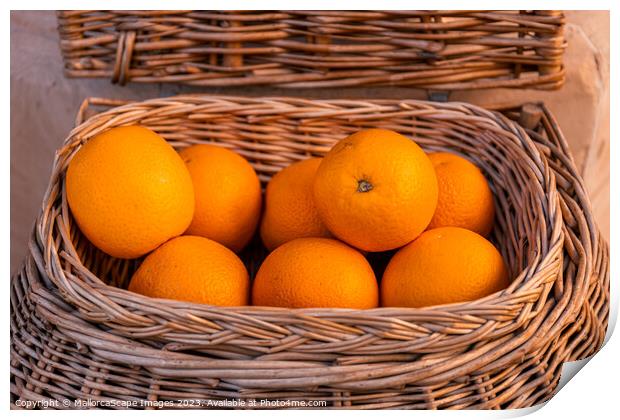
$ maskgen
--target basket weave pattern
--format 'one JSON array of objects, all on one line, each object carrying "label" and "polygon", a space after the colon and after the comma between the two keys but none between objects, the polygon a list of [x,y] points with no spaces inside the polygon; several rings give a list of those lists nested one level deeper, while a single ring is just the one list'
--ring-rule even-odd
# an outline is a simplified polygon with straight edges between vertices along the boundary
[{"label": "basket weave pattern", "polygon": [[445,90],[490,88],[501,87],[555,89],[563,85],[564,17],[561,11],[253,11],[240,12],[220,11],[77,11],[58,11],[59,31],[66,75],[72,77],[103,77],[122,84],[129,82],[173,82],[204,86],[270,85],[294,88],[336,87],[374,85],[396,85]]},{"label": "basket weave pattern", "polygon": [[[75,128],[57,154],[50,183],[22,271],[12,279],[12,393],[22,399],[63,398],[174,400],[178,399],[259,398],[323,400],[335,408],[511,408],[531,406],[552,396],[564,362],[590,355],[599,348],[605,333],[609,298],[608,251],[592,221],[584,188],[553,117],[546,111],[535,121],[524,118],[525,129],[507,117],[519,118],[518,110],[505,110],[508,117],[467,104],[440,104],[418,101],[315,101],[287,98],[247,98],[184,96],[123,105],[93,116]],[[508,263],[514,281],[508,289],[477,301],[423,309],[381,308],[370,310],[317,309],[296,310],[256,307],[224,308],[142,297],[122,289],[138,262],[112,259],[91,246],[80,233],[67,207],[63,176],[68,163],[83,142],[107,128],[139,122],[157,131],[177,148],[210,141],[238,151],[252,163],[263,181],[293,161],[325,153],[334,142],[351,132],[370,126],[394,129],[415,139],[425,150],[448,150],[466,155],[485,171],[497,200],[497,221],[493,238]],[[252,274],[264,256],[264,250],[256,242],[243,255]],[[82,121],[92,105],[118,105],[110,101],[93,100],[82,108],[78,122]]]}]

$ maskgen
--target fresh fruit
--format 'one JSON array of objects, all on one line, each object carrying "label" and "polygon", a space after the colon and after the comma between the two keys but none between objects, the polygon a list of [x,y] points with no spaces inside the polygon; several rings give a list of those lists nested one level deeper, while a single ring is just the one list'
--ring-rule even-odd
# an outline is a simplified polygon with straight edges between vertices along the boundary
[{"label": "fresh fruit", "polygon": [[248,304],[249,286],[249,276],[244,265],[234,252],[216,242],[206,238],[194,236],[180,236],[167,242],[148,255],[131,278],[128,290],[150,297],[170,299],[221,306],[240,306]]},{"label": "fresh fruit", "polygon": [[300,237],[329,237],[330,233],[320,219],[314,203],[312,188],[314,177],[322,159],[318,158],[310,158],[293,164],[278,172],[268,183],[265,194],[265,208],[260,230],[262,240],[268,249],[272,250],[284,243]]},{"label": "fresh fruit", "polygon": [[367,251],[384,251],[400,247],[410,242],[425,230],[433,215],[437,202],[438,189],[434,170],[426,154],[415,142],[393,131],[381,129],[370,129],[360,131],[340,141],[327,153],[317,171],[313,190],[316,205],[321,218],[332,234],[355,247]]},{"label": "fresh fruit", "polygon": [[481,298],[508,287],[507,270],[502,257],[493,244],[477,233],[457,227],[444,227],[426,231],[414,241],[398,251],[388,265],[382,279],[381,288],[381,306],[398,307],[421,307],[467,301]]},{"label": "fresh fruit", "polygon": [[176,152],[164,139],[149,129],[139,126],[125,126],[110,129],[93,137],[79,149],[69,164],[66,176],[66,188],[68,204],[81,231],[95,246],[111,256],[122,258],[134,258],[144,255],[169,239],[183,233],[191,222],[194,210],[194,192],[189,172]]},{"label": "fresh fruit", "polygon": [[492,231],[495,210],[492,193],[487,181],[479,168],[465,158],[449,153],[432,153],[428,155],[435,169],[439,190],[438,204],[433,217],[429,225],[429,229],[446,226],[462,227],[486,236]]},{"label": "fresh fruit", "polygon": [[288,242],[275,249],[262,264],[255,278],[252,293],[253,305],[295,308],[326,307],[351,308],[363,309],[376,307],[378,303],[378,286],[372,269],[364,257],[356,250],[334,239],[320,238],[299,238]]},{"label": "fresh fruit", "polygon": [[244,248],[253,236],[260,216],[261,206],[261,193],[260,182],[253,168],[243,157],[232,151],[218,146],[204,144],[189,147],[180,151],[180,155],[187,166],[193,181],[196,201],[194,216],[186,234],[201,236],[214,240],[237,252]]}]

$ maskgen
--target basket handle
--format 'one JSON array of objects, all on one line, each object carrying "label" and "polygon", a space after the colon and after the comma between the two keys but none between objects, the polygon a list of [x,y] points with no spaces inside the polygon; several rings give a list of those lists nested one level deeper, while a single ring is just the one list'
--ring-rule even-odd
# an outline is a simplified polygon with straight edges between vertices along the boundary
[{"label": "basket handle", "polygon": [[134,101],[126,100],[118,100],[105,98],[95,97],[88,97],[82,101],[76,116],[75,125],[76,127],[98,112],[93,109],[93,107],[111,108],[113,107],[125,105]]}]

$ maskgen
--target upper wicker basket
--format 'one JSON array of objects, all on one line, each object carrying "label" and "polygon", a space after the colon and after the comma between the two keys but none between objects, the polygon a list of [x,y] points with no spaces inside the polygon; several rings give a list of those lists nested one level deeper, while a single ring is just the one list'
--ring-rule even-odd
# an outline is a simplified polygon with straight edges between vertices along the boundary
[{"label": "upper wicker basket", "polygon": [[296,88],[395,85],[440,90],[479,89],[500,87],[556,89],[563,85],[565,74],[561,59],[566,44],[563,36],[564,18],[562,11],[250,11],[240,12],[218,11],[58,11],[59,30],[66,75],[72,77],[104,77],[121,84],[128,82],[172,82],[203,86],[273,85],[281,87]]}]

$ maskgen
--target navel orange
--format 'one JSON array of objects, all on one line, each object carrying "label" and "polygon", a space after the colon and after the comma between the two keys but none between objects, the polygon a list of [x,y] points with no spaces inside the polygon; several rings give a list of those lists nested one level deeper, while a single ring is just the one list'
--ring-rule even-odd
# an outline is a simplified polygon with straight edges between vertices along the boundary
[{"label": "navel orange", "polygon": [[372,269],[364,257],[356,250],[334,239],[320,238],[299,238],[288,242],[275,249],[265,260],[257,272],[252,291],[252,301],[254,305],[296,308],[325,307],[352,308],[362,309],[376,307],[378,303],[378,286]]},{"label": "navel orange", "polygon": [[492,230],[495,211],[492,192],[486,179],[479,168],[465,158],[449,153],[442,152],[440,153],[432,153],[428,155],[435,168],[439,189],[438,203],[433,217],[429,225],[429,229],[446,226],[460,227],[471,230],[486,237]]},{"label": "navel orange", "polygon": [[180,154],[192,177],[196,199],[194,218],[185,234],[202,236],[216,241],[237,252],[245,247],[255,232],[261,212],[261,191],[259,179],[251,165],[239,154],[219,146],[202,144],[181,150]]},{"label": "navel orange", "polygon": [[70,162],[66,173],[66,188],[68,204],[81,231],[94,245],[109,255],[121,258],[136,258],[149,252],[167,240],[183,233],[192,220],[194,208],[194,192],[189,172],[176,152],[164,139],[149,129],[139,126],[125,126],[110,129],[95,136],[80,148]]},{"label": "navel orange", "polygon": [[149,297],[171,299],[222,306],[240,306],[248,304],[249,290],[249,277],[244,265],[234,252],[218,243],[206,238],[194,236],[180,236],[167,242],[148,255],[132,277],[128,289],[132,291]]},{"label": "navel orange", "polygon": [[425,230],[433,215],[437,202],[437,182],[432,164],[422,149],[413,141],[393,131],[380,129],[370,129],[360,131],[340,141],[327,153],[317,171],[313,189],[315,201],[320,217],[332,234],[355,247],[367,251],[383,251],[401,247],[414,239]]},{"label": "navel orange", "polygon": [[320,219],[314,203],[312,188],[315,174],[321,162],[321,158],[312,158],[294,163],[277,173],[267,184],[265,195],[265,207],[260,230],[263,242],[268,249],[272,250],[284,243],[300,237],[329,237],[330,233]]},{"label": "navel orange", "polygon": [[426,231],[415,240],[398,251],[389,263],[382,278],[381,289],[381,306],[400,307],[422,307],[474,300],[484,297],[507,287],[508,282],[507,270],[502,257],[493,244],[477,233],[457,227],[444,227]]}]

